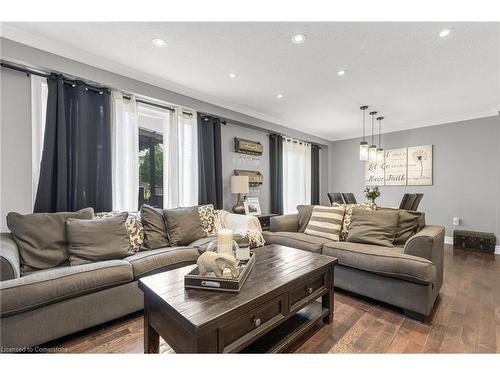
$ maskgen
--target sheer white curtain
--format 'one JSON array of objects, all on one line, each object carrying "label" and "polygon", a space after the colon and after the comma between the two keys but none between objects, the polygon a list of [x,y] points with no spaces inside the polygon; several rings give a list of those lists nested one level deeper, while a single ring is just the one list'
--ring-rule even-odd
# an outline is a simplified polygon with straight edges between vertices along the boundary
[{"label": "sheer white curtain", "polygon": [[47,103],[48,92],[47,79],[36,75],[31,75],[31,96],[32,130],[32,206],[34,206],[38,186],[40,171],[40,165],[42,157],[44,135],[45,127]]},{"label": "sheer white curtain", "polygon": [[164,131],[164,139],[168,139],[167,144],[168,152],[164,153],[164,186],[168,187],[167,192],[164,196],[164,207],[170,208],[177,207],[193,206],[198,204],[198,152],[197,129],[197,116],[195,111],[187,111],[181,108],[176,108],[172,123]]},{"label": "sheer white curtain", "polygon": [[283,143],[283,206],[284,214],[297,213],[296,206],[300,204],[311,204],[311,144],[290,138],[284,138]]},{"label": "sheer white curtain", "polygon": [[113,210],[120,211],[134,211],[138,209],[139,173],[139,139],[137,104],[134,95],[129,99],[123,98],[123,93],[113,90],[112,95],[112,182]]}]

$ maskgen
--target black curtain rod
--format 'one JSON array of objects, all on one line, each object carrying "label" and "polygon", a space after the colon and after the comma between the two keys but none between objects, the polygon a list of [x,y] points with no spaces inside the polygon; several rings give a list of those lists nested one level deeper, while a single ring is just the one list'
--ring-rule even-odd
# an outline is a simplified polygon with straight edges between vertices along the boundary
[{"label": "black curtain rod", "polygon": [[280,136],[286,138],[290,138],[297,141],[311,144],[311,146],[317,147],[322,150],[322,146],[319,144],[312,142],[299,139],[293,137],[287,136],[283,134],[277,133],[269,133],[266,135],[271,136]]},{"label": "black curtain rod", "polygon": [[200,112],[199,113],[201,117],[210,117],[221,120],[221,124],[226,125],[227,125],[227,121],[224,119],[222,119],[218,116],[213,115],[211,114]]},{"label": "black curtain rod", "polygon": [[[2,61],[0,64],[0,66],[13,70],[25,73],[28,75],[26,76],[34,75],[46,78],[50,78],[51,74],[47,74],[27,68],[9,64]],[[64,83],[75,85],[77,83],[81,83],[85,85],[85,87],[93,91],[101,93],[109,91],[108,87],[99,87],[91,85],[80,79],[70,79],[61,74]]]}]

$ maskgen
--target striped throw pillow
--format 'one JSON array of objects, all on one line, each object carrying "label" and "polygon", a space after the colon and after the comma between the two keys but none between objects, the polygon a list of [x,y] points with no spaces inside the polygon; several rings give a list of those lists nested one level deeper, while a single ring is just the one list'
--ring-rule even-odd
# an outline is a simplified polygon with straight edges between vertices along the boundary
[{"label": "striped throw pillow", "polygon": [[335,241],[339,241],[340,232],[341,232],[344,213],[344,207],[314,206],[311,216],[304,233],[329,239]]}]

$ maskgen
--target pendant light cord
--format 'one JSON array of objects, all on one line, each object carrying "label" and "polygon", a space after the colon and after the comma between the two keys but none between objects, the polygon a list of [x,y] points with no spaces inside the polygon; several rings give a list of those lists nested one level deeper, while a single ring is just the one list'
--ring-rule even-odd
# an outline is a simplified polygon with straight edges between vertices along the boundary
[{"label": "pendant light cord", "polygon": [[374,145],[374,116],[372,113],[372,134],[371,141],[372,139],[371,145]]},{"label": "pendant light cord", "polygon": [[365,119],[366,109],[363,109],[363,142],[365,142]]},{"label": "pendant light cord", "polygon": [[378,122],[379,120],[379,148],[381,148],[382,147],[381,142],[381,121],[379,118]]}]

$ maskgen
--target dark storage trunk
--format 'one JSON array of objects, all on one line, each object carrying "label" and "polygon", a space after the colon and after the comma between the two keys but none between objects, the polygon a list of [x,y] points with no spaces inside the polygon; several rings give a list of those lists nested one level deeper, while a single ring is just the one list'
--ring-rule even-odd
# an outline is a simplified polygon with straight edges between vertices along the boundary
[{"label": "dark storage trunk", "polygon": [[469,250],[478,250],[484,252],[494,252],[496,244],[496,236],[492,233],[478,232],[462,230],[454,230],[454,234],[453,247],[455,248]]}]

